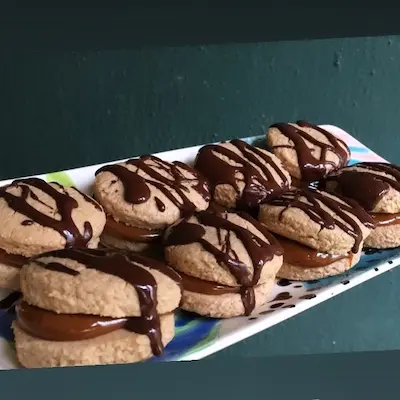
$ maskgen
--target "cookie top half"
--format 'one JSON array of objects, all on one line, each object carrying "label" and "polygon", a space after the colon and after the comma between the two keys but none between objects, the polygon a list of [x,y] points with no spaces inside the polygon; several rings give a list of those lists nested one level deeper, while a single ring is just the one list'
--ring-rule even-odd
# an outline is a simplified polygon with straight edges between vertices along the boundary
[{"label": "cookie top half", "polygon": [[321,251],[333,254],[346,254],[350,252],[357,254],[362,247],[363,242],[374,227],[374,223],[370,215],[354,201],[343,197],[315,189],[295,189],[261,206],[259,213],[259,220],[271,231],[315,249]]},{"label": "cookie top half", "polygon": [[96,172],[94,188],[95,197],[102,205],[106,211],[110,215],[117,221],[133,226],[149,229],[161,229],[176,222],[179,218],[207,208],[210,200],[210,193],[208,183],[196,170],[185,164],[177,161],[172,163],[162,160],[154,156],[144,156],[118,164],[104,166]]},{"label": "cookie top half", "polygon": [[99,237],[105,225],[105,214],[101,206],[91,198],[72,187],[64,187],[56,183],[50,183],[38,178],[28,178],[14,181],[10,184],[0,188],[0,242],[0,248],[9,253],[22,255],[28,257],[47,251],[75,246],[83,247],[89,246],[93,240]]},{"label": "cookie top half", "polygon": [[73,314],[86,314],[117,318],[122,317],[138,317],[157,312],[161,314],[173,311],[179,304],[180,298],[180,276],[165,264],[132,252],[124,252],[105,249],[75,249],[62,250],[46,253],[32,259],[21,269],[21,290],[27,303],[48,310],[58,313]]},{"label": "cookie top half", "polygon": [[343,168],[333,175],[326,178],[321,184],[326,190],[338,193],[355,200],[369,212],[380,213],[400,213],[400,167],[393,164],[386,163],[362,162]]},{"label": "cookie top half", "polygon": [[253,208],[263,201],[284,192],[290,187],[291,181],[289,173],[284,169],[280,160],[271,153],[263,149],[250,145],[243,141],[236,139],[231,141],[213,145],[206,145],[200,149],[195,162],[195,168],[201,172],[209,181],[213,188],[213,200],[229,208]]},{"label": "cookie top half", "polygon": [[272,148],[273,153],[281,160],[283,164],[293,177],[300,180],[308,182],[317,181],[332,172],[347,165],[350,159],[350,151],[347,145],[343,141],[327,131],[306,121],[298,121],[295,123],[278,123],[274,124],[268,129],[267,136],[268,145]]},{"label": "cookie top half", "polygon": [[190,218],[186,219],[167,229],[164,240],[166,248],[166,257],[170,265],[186,275],[227,286],[253,286],[271,278],[283,263],[282,250],[279,244],[271,234],[256,220],[244,213],[203,211]]}]

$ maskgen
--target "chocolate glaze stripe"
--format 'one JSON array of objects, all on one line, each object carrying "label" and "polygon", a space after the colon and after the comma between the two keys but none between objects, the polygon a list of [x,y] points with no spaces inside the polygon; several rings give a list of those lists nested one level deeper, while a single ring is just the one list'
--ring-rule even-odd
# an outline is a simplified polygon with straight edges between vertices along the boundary
[{"label": "chocolate glaze stripe", "polygon": [[[163,351],[159,316],[157,310],[157,284],[152,274],[140,266],[143,265],[161,272],[168,276],[176,282],[180,284],[182,278],[173,270],[165,265],[137,254],[116,252],[105,249],[68,249],[55,251],[44,254],[36,258],[41,258],[48,256],[74,260],[82,264],[89,269],[94,269],[120,278],[124,280],[135,288],[137,292],[139,300],[142,319],[141,320],[128,318],[124,326],[125,329],[141,334],[148,335],[152,349],[154,355],[160,355]],[[40,265],[44,268],[77,276],[79,272],[71,269],[60,263],[54,262],[46,264],[34,258],[35,262],[39,261]]]},{"label": "chocolate glaze stripe", "polygon": [[[289,187],[287,178],[282,171],[269,154],[238,139],[228,142],[240,152],[238,153],[220,145],[207,145],[201,148],[195,160],[195,168],[199,170],[210,182],[214,187],[221,184],[227,184],[233,187],[239,195],[240,190],[238,182],[244,182],[245,186],[241,198],[237,200],[239,207],[254,207],[262,201],[284,191]],[[271,168],[282,182],[278,183],[270,169]],[[234,162],[234,166],[220,157],[225,157]],[[240,181],[236,173],[240,173],[244,176]]]},{"label": "chocolate glaze stripe", "polygon": [[[337,175],[327,177],[325,181],[321,182],[322,189],[329,181],[337,182],[339,191],[345,196],[352,198],[357,201],[368,211],[372,211],[385,194],[392,188],[400,192],[400,167],[392,164],[383,163],[361,162],[340,170]],[[378,173],[384,173],[393,177],[394,179],[390,177],[381,175]]]},{"label": "chocolate glaze stripe", "polygon": [[[349,214],[354,215],[361,223],[370,228],[374,228],[374,222],[370,215],[355,202],[338,195],[334,195],[344,202],[338,201],[319,190],[308,188],[310,189],[298,189],[287,193],[278,198],[271,200],[270,204],[284,207],[280,214],[281,219],[287,209],[294,207],[300,209],[304,212],[315,222],[319,224],[322,228],[329,229],[333,229],[336,225],[349,235],[354,238],[354,245],[352,249],[352,253],[357,253],[363,238],[361,229],[356,220],[352,218]],[[319,203],[319,202],[334,212],[340,218],[336,218],[324,210]],[[305,198],[307,202],[302,201],[301,197]]]},{"label": "chocolate glaze stripe", "polygon": [[[38,178],[28,178],[13,181],[10,185],[4,186],[0,188],[0,197],[6,201],[9,207],[15,211],[24,215],[31,220],[45,227],[51,228],[56,231],[65,238],[66,242],[65,247],[69,248],[74,246],[85,247],[92,237],[93,232],[91,224],[87,221],[84,224],[84,231],[82,235],[72,219],[72,211],[78,207],[78,203],[75,199],[68,195],[58,191],[48,183]],[[34,201],[37,197],[29,186],[36,188],[51,197],[55,202],[57,207],[57,211],[61,217],[60,221],[37,210],[26,201],[31,197]],[[17,196],[7,191],[11,187],[16,187],[21,189],[21,196]],[[80,192],[83,196],[87,201],[87,197]]]},{"label": "chocolate glaze stripe", "polygon": [[[165,242],[166,246],[198,243],[202,245],[204,249],[212,254],[220,265],[224,265],[235,278],[237,282],[241,287],[241,295],[246,315],[248,315],[255,309],[255,299],[254,286],[258,283],[264,264],[269,261],[276,255],[282,255],[282,250],[279,244],[265,228],[259,223],[246,214],[240,213],[238,215],[252,224],[266,237],[266,241],[255,235],[248,230],[228,220],[228,213],[220,213],[220,214],[204,211],[196,214],[196,217],[201,225],[184,220],[170,229],[166,237]],[[253,267],[253,276],[250,275],[249,267],[238,259],[237,255],[232,254],[230,239],[231,231],[242,242],[252,261]],[[206,232],[203,226],[216,228],[221,250],[203,238]],[[225,239],[222,239],[221,229],[226,231]]]},{"label": "chocolate glaze stripe", "polygon": [[[329,144],[320,141],[301,129],[287,123],[277,123],[272,125],[271,128],[276,128],[294,144],[292,145],[282,145],[274,146],[273,149],[280,148],[291,148],[295,150],[297,154],[299,167],[301,172],[302,180],[311,182],[319,179],[327,173],[329,165],[335,169],[343,167],[348,163],[349,159],[350,151],[347,145],[342,141],[329,132],[306,121],[301,120],[296,122],[297,125],[304,128],[310,128],[316,130],[325,136]],[[307,145],[306,140],[321,149],[321,156],[319,160],[313,155],[312,151]],[[328,151],[334,152],[339,159],[339,164],[337,167],[334,162],[327,160]]]},{"label": "chocolate glaze stripe", "polygon": [[[121,165],[107,165],[96,171],[96,175],[102,172],[110,172],[120,179],[124,187],[124,197],[127,202],[134,204],[141,204],[146,202],[150,199],[151,193],[149,186],[150,184],[162,192],[180,211],[182,216],[190,215],[196,211],[196,205],[189,199],[190,191],[183,183],[191,183],[190,188],[195,191],[206,201],[210,201],[210,196],[208,184],[204,178],[196,171],[185,164],[180,162],[168,163],[154,156],[147,155],[139,158],[126,161],[126,164],[137,167],[135,172]],[[165,205],[160,198],[155,198],[156,206],[160,212],[165,212]],[[163,171],[169,176],[167,177],[157,171],[156,169]],[[181,170],[192,176],[192,178],[188,178]],[[147,178],[139,173],[140,171],[151,178]]]}]

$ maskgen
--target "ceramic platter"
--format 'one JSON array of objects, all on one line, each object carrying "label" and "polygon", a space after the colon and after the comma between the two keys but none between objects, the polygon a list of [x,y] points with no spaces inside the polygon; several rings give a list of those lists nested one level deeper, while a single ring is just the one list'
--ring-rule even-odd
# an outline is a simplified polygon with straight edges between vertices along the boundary
[{"label": "ceramic platter", "polygon": [[[297,282],[282,280],[276,282],[273,292],[265,305],[254,311],[251,316],[224,320],[204,318],[181,312],[176,312],[176,336],[166,347],[164,355],[160,358],[152,359],[146,362],[163,361],[181,361],[197,360],[208,356],[264,330],[333,297],[400,264],[400,249],[394,249],[363,254],[359,263],[349,271],[339,276],[324,279],[317,281]],[[14,369],[20,367],[16,361],[12,332],[10,326],[14,318],[12,295],[9,291],[0,291],[0,299],[9,298],[8,306],[0,310],[0,369]],[[94,165],[61,172],[39,175],[43,180],[59,182],[64,185],[72,185],[89,194],[94,177],[94,173],[102,165]],[[343,130],[334,126],[324,125],[323,128],[329,131],[346,142],[351,149],[351,159],[350,164],[363,161],[382,162],[386,161]],[[169,161],[181,161],[192,165],[200,146],[187,148],[155,154],[160,158]],[[262,147],[266,147],[266,141],[264,136],[244,138],[246,142]],[[0,186],[9,183],[11,180],[0,182]]]}]

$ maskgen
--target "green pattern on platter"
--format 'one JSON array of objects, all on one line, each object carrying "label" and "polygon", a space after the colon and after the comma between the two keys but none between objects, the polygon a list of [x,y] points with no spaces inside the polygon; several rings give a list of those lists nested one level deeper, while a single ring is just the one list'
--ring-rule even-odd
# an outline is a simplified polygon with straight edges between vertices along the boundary
[{"label": "green pattern on platter", "polygon": [[56,172],[52,173],[46,174],[46,178],[47,182],[54,182],[58,183],[63,186],[68,187],[74,186],[74,183],[68,175],[67,173],[63,172]]},{"label": "green pattern on platter", "polygon": [[183,333],[191,330],[199,324],[200,322],[200,321],[195,319],[190,322],[182,326],[179,326],[175,328],[175,335],[179,335]]},{"label": "green pattern on platter", "polygon": [[208,347],[214,342],[215,342],[218,337],[219,329],[219,325],[215,325],[211,330],[207,336],[200,341],[188,351],[182,354],[181,358],[186,357],[203,350]]}]

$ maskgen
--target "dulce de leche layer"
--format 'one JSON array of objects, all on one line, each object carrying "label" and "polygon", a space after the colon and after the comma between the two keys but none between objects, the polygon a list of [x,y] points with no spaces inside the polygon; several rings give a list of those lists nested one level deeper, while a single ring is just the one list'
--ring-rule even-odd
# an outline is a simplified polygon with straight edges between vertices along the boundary
[{"label": "dulce de leche layer", "polygon": [[29,259],[25,257],[20,255],[12,254],[8,253],[2,249],[0,249],[0,263],[3,264],[18,268],[21,268],[28,260]]},{"label": "dulce de leche layer", "polygon": [[17,319],[20,326],[28,333],[35,337],[51,341],[74,341],[94,338],[111,332],[124,327],[128,318],[115,319],[90,315],[76,314],[60,314],[30,305],[23,300],[16,307]]},{"label": "dulce de leche layer", "polygon": [[184,274],[180,272],[180,275],[182,279],[182,283],[183,289],[191,292],[204,294],[211,295],[220,295],[230,293],[241,293],[241,286],[234,287],[226,286],[213,282],[207,281]]},{"label": "dulce de leche layer", "polygon": [[336,255],[320,252],[291,240],[277,235],[275,235],[282,247],[284,252],[283,258],[285,263],[300,267],[311,268],[315,268],[328,266],[334,262],[344,259],[353,257],[351,253],[347,255]]},{"label": "dulce de leche layer", "polygon": [[155,240],[161,237],[163,233],[161,230],[155,230],[147,229],[136,227],[126,225],[126,224],[115,221],[112,217],[108,216],[107,217],[105,228],[105,232],[106,232],[113,236],[132,241],[137,242],[150,242]]},{"label": "dulce de leche layer", "polygon": [[375,226],[378,227],[394,225],[400,224],[400,213],[387,214],[383,213],[372,213],[371,215],[375,223]]}]

